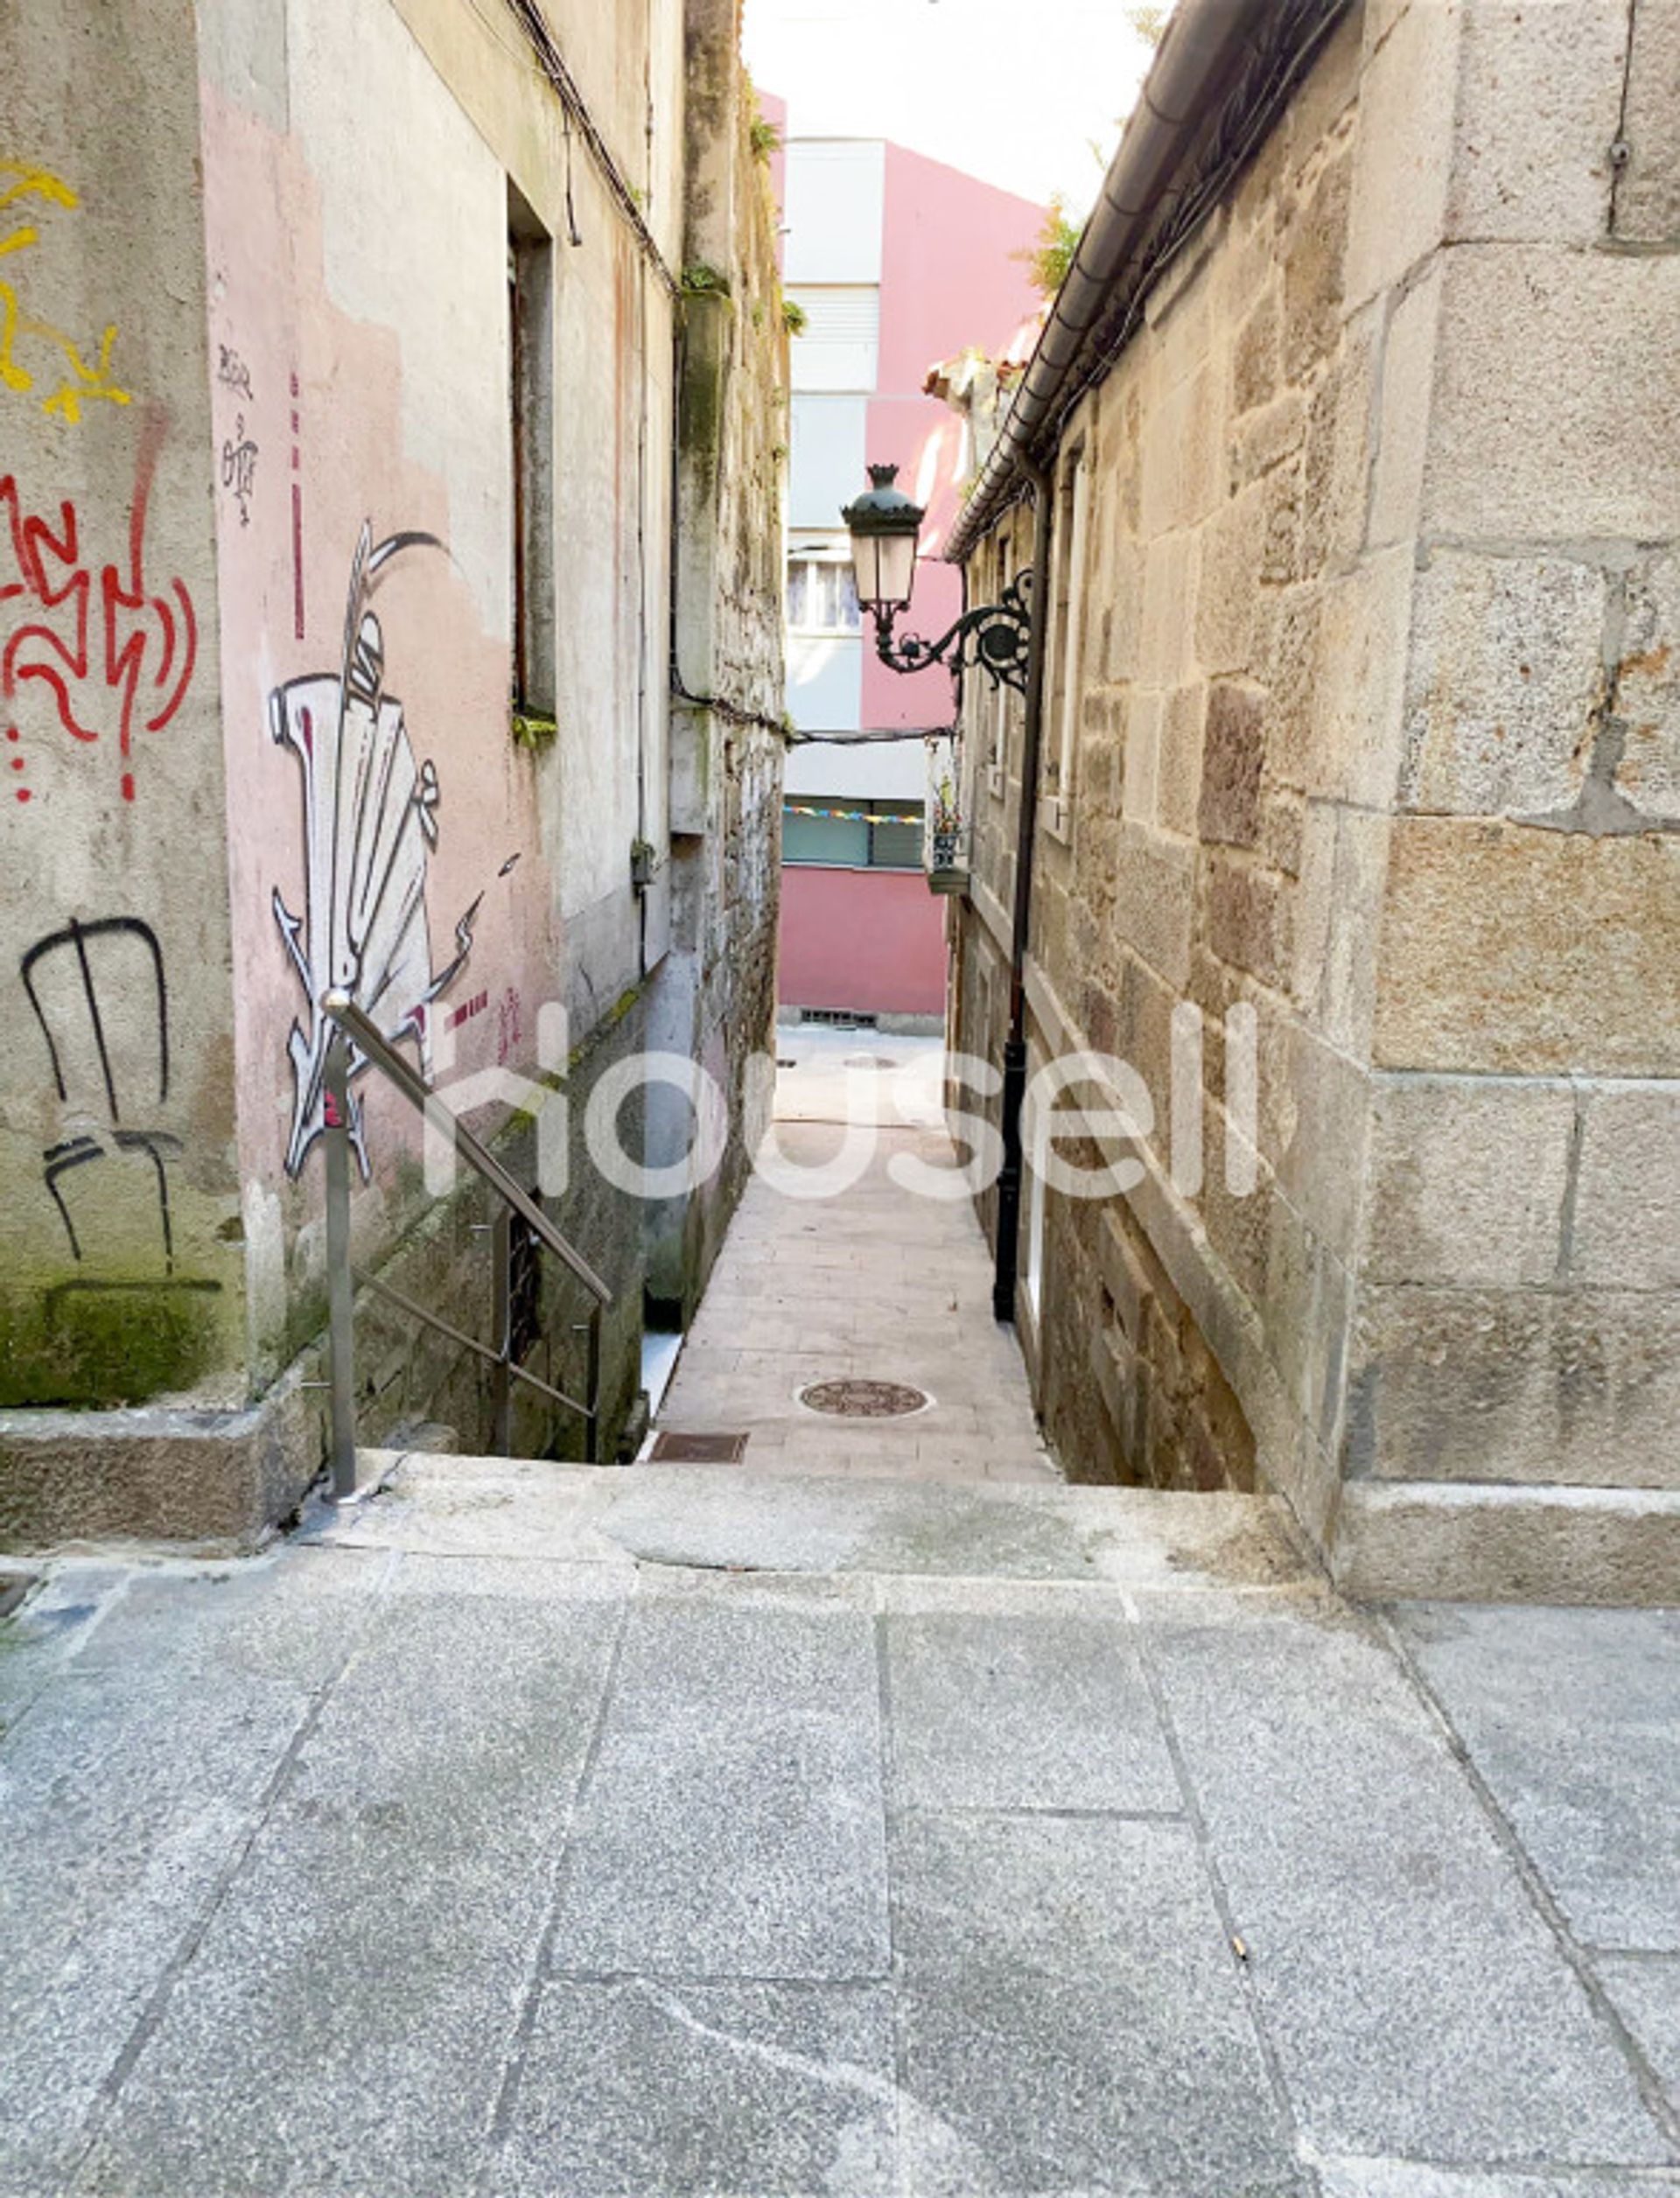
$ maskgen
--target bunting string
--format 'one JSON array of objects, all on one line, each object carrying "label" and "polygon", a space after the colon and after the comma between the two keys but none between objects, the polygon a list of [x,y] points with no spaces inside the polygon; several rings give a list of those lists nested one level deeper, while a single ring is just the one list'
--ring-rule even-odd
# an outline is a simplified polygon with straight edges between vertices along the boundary
[{"label": "bunting string", "polygon": [[784,814],[796,816],[833,821],[860,822],[873,825],[920,825],[924,820],[920,813],[907,815],[886,812],[877,812],[825,806],[785,802]]}]

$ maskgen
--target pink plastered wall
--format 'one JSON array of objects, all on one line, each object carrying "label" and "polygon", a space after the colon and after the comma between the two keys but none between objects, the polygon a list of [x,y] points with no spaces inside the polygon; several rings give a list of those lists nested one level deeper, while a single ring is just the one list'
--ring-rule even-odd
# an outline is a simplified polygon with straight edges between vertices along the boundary
[{"label": "pink plastered wall", "polygon": [[[437,793],[424,888],[431,971],[444,972],[459,954],[470,911],[470,946],[457,975],[427,1010],[434,1075],[535,1065],[536,1008],[552,989],[560,953],[530,765],[508,738],[508,652],[451,556],[452,511],[442,485],[405,452],[402,424],[404,332],[347,315],[327,295],[319,194],[298,144],[205,85],[202,94],[224,725],[234,962],[239,1145],[248,1229],[273,1251],[319,1205],[318,1150],[290,1182],[285,1166],[295,1101],[289,1033],[312,1022],[276,906],[308,920],[304,774],[298,753],[274,737],[271,699],[291,681],[341,674],[352,568],[364,526],[375,544],[408,532],[436,537],[391,555],[369,599],[382,634],[384,694],[400,703],[416,765],[435,771]],[[419,1129],[394,1093],[364,1079],[368,1151],[376,1180],[388,1189],[400,1160],[420,1157]],[[488,298],[501,307],[499,237],[490,228]],[[252,1274],[257,1320],[276,1284]]]},{"label": "pink plastered wall", "polygon": [[[872,462],[897,462],[902,486],[928,509],[910,628],[933,638],[944,631],[962,608],[960,574],[938,557],[955,517],[965,455],[965,424],[942,400],[921,394],[930,368],[972,346],[998,356],[1040,306],[1021,254],[1031,250],[1044,219],[1043,209],[936,161],[890,144],[886,148],[878,383],[867,412],[866,448]],[[865,652],[861,723],[872,730],[946,724],[952,716],[949,675],[937,668],[912,677],[892,673]]]},{"label": "pink plastered wall", "polygon": [[861,1012],[939,1016],[943,1011],[946,976],[943,906],[920,874],[796,865],[783,869],[779,998],[784,1004]]}]

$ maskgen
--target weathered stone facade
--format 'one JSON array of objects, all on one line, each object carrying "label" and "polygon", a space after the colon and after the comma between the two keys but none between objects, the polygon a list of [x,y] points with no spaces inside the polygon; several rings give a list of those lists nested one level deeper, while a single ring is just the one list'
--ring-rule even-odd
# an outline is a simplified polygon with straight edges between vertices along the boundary
[{"label": "weathered stone facade", "polygon": [[[1052,607],[1027,990],[1036,1058],[1078,1046],[1120,1056],[1141,1073],[1155,1106],[1138,1188],[1102,1205],[1046,1197],[1039,1242],[1024,1222],[1027,1339],[1047,1428],[1078,1474],[1195,1486],[1259,1478],[1282,1489],[1348,1580],[1372,1591],[1642,1594],[1680,1586],[1680,436],[1672,336],[1680,321],[1680,217],[1662,86],[1672,83],[1680,18],[1666,8],[1376,0],[1346,12],[1242,172],[1145,297],[1138,326],[1056,433]],[[1019,795],[1018,732],[1000,771],[975,765],[976,880],[962,926],[958,1039],[998,1059]],[[1171,1148],[1172,1015],[1189,1003],[1202,1017],[1205,1167],[1194,1186]],[[1018,506],[971,554],[976,597],[1025,562],[1032,516]],[[1225,1018],[1255,1012],[1256,1103],[1248,1115]],[[1082,569],[1067,521],[1083,469]]]},{"label": "weathered stone facade", "polygon": [[[735,9],[700,0],[544,0],[489,20],[448,0],[149,0],[133,8],[23,0],[0,23],[7,136],[0,144],[0,728],[5,734],[0,1108],[0,1532],[14,1541],[127,1531],[230,1538],[285,1514],[323,1455],[322,991],[346,982],[528,1185],[538,1172],[534,1114],[564,1105],[569,1166],[549,1210],[616,1292],[604,1327],[601,1451],[610,1457],[635,1403],[645,1298],[692,1302],[756,1134],[746,1063],[772,1040],[781,686],[779,520],[787,359],[763,169],[753,160]],[[471,1334],[486,1335],[492,1303],[487,1200],[467,1177],[434,1198],[418,1121],[371,1073],[356,1080],[356,1262]],[[650,1046],[704,1065],[732,1109],[724,1167],[676,1216],[600,1181],[582,1145],[587,1106],[604,1074]],[[367,1297],[357,1314],[362,1439],[431,1428],[489,1447],[490,1388],[483,1366]],[[580,1394],[579,1291],[550,1260],[525,1307],[535,1372]],[[517,1447],[579,1453],[578,1422],[526,1396],[514,1412]],[[660,1087],[619,1114],[626,1154],[655,1161],[672,1141]],[[674,609],[688,684],[728,714],[697,748],[673,703]],[[690,279],[701,259],[718,269],[740,311],[721,325]],[[726,423],[725,471],[693,459]],[[702,433],[691,400],[705,382],[714,424]]]}]

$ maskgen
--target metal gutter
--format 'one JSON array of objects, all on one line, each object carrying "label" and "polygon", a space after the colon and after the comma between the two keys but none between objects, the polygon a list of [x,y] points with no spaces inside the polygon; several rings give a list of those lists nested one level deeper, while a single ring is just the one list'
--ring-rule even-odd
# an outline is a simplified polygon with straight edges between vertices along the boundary
[{"label": "metal gutter", "polygon": [[945,548],[946,561],[961,563],[991,523],[1031,459],[1086,341],[1110,300],[1115,284],[1171,198],[1173,175],[1192,140],[1208,117],[1211,95],[1222,87],[1276,5],[1276,0],[1180,0],[1104,180],[1102,189],[1000,432]]}]

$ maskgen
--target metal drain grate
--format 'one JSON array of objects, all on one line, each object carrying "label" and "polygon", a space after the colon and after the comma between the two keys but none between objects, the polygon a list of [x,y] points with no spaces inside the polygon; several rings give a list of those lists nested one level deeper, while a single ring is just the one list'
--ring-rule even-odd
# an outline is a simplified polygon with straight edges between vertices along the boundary
[{"label": "metal drain grate", "polygon": [[656,1435],[650,1455],[650,1461],[703,1464],[727,1464],[740,1461],[749,1439],[748,1432],[707,1432],[666,1431]]},{"label": "metal drain grate", "polygon": [[808,1385],[798,1391],[798,1401],[812,1411],[842,1417],[879,1418],[907,1416],[926,1410],[934,1401],[927,1392],[904,1383],[860,1378],[843,1378]]}]

